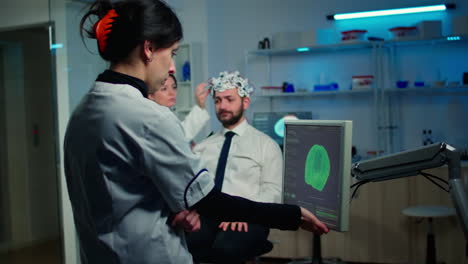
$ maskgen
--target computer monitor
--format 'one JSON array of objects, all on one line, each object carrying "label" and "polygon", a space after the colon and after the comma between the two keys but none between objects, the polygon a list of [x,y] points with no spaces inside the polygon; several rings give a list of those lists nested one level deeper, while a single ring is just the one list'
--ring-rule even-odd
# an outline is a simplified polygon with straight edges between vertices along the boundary
[{"label": "computer monitor", "polygon": [[283,145],[284,131],[284,121],[290,119],[301,119],[299,120],[308,119],[312,119],[312,112],[297,112],[294,111],[290,112],[254,112],[252,126],[268,135],[274,140],[281,146]]},{"label": "computer monitor", "polygon": [[285,120],[283,200],[284,203],[296,204],[309,210],[313,213],[331,229],[337,231],[347,231],[349,224],[349,202],[351,158],[352,132],[352,121],[318,120]]}]

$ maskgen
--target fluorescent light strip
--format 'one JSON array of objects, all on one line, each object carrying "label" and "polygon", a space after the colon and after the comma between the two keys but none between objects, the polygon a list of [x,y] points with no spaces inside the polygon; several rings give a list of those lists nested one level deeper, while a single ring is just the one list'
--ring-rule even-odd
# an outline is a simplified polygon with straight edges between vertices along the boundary
[{"label": "fluorescent light strip", "polygon": [[447,9],[447,7],[444,3],[443,5],[437,5],[418,7],[404,8],[384,10],[372,11],[359,12],[351,13],[337,14],[333,15],[334,20],[339,20],[370,17],[383,16],[403,14],[409,14],[426,12],[443,11]]},{"label": "fluorescent light strip", "polygon": [[302,48],[297,48],[297,51],[300,52],[305,52],[310,51],[310,48],[304,47]]},{"label": "fluorescent light strip", "polygon": [[54,43],[56,44],[51,44],[50,48],[51,50],[56,49],[58,49],[63,48],[63,44],[61,43]]},{"label": "fluorescent light strip", "polygon": [[453,36],[451,37],[447,37],[448,42],[449,41],[453,41],[460,40],[462,39],[458,36]]}]

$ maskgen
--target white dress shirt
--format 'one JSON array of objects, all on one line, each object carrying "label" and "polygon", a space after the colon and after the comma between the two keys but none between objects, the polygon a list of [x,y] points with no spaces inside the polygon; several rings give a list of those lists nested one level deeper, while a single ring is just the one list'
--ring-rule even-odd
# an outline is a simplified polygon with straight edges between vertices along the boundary
[{"label": "white dress shirt", "polygon": [[200,108],[198,105],[194,105],[189,113],[182,122],[181,121],[184,130],[186,139],[189,141],[193,140],[201,131],[205,126],[209,125],[209,121],[210,117],[208,111],[205,109]]},{"label": "white dress shirt", "polygon": [[[252,200],[262,202],[274,202],[278,203],[281,201],[282,185],[283,163],[281,150],[275,141],[265,134],[250,125],[245,120],[232,130],[236,135],[233,137],[228,157],[222,189],[222,192],[232,195],[239,196]],[[206,168],[211,172],[210,175],[214,177],[221,149],[225,139],[224,134],[229,130],[224,128],[219,131],[195,146],[194,152],[199,155]]]}]

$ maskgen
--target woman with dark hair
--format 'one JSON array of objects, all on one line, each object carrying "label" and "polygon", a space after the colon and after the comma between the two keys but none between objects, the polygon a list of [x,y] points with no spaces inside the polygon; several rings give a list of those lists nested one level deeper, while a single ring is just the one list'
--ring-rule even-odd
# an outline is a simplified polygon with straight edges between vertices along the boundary
[{"label": "woman with dark hair", "polygon": [[[184,129],[185,136],[188,141],[192,140],[201,132],[204,127],[208,126],[210,116],[206,108],[206,99],[209,93],[209,90],[205,89],[207,83],[200,83],[195,90],[195,99],[196,103],[182,122],[182,126]],[[178,87],[176,77],[170,72],[169,77],[161,87],[150,88],[148,94],[148,98],[159,104],[173,109],[176,105],[177,91]]]},{"label": "woman with dark hair", "polygon": [[87,30],[89,37],[96,38],[101,57],[110,62],[110,68],[98,76],[96,82],[77,107],[70,118],[65,137],[64,150],[65,174],[80,246],[81,263],[175,263],[193,263],[185,242],[184,231],[197,231],[200,226],[198,213],[225,221],[244,221],[262,224],[274,228],[294,230],[300,227],[320,234],[328,231],[327,227],[306,209],[293,205],[265,204],[227,195],[213,189],[214,183],[209,173],[191,151],[183,133],[180,123],[167,107],[161,106],[147,99],[148,86],[162,85],[174,68],[173,56],[182,37],[182,28],[176,15],[164,2],[156,0],[129,0],[120,2],[98,1],[92,5],[81,21],[81,28],[91,17],[96,17],[92,29]]}]

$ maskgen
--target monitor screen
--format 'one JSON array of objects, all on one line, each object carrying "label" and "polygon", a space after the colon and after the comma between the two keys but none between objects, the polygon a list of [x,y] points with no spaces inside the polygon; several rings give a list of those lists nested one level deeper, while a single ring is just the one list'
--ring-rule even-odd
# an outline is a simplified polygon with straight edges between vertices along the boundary
[{"label": "monitor screen", "polygon": [[312,112],[254,112],[252,126],[261,131],[269,136],[274,140],[282,147],[284,139],[284,121],[289,119],[293,120],[302,119],[312,119]]},{"label": "monitor screen", "polygon": [[352,125],[352,121],[303,120],[286,120],[285,125],[284,152],[284,174],[283,203],[296,204],[309,210],[313,213],[331,229],[337,231],[347,231],[349,220],[349,196],[350,184]]}]

